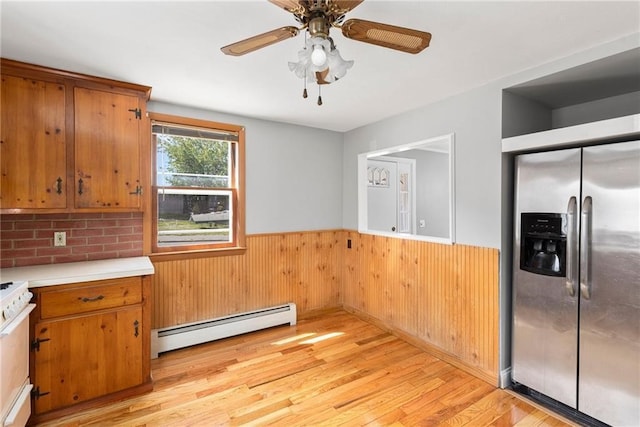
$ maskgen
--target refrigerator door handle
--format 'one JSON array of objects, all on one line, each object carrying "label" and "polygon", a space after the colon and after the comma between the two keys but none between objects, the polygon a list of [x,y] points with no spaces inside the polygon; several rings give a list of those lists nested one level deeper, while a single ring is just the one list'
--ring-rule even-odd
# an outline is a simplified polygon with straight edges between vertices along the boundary
[{"label": "refrigerator door handle", "polygon": [[577,201],[575,196],[572,196],[569,200],[567,208],[567,246],[566,287],[569,297],[575,297],[576,293],[576,279],[577,273],[576,269],[577,265],[577,243],[576,239],[577,227]]},{"label": "refrigerator door handle", "polygon": [[581,266],[580,269],[580,289],[582,297],[588,300],[591,298],[591,255],[592,233],[592,200],[591,196],[587,196],[583,201],[582,208],[581,236],[580,249]]}]

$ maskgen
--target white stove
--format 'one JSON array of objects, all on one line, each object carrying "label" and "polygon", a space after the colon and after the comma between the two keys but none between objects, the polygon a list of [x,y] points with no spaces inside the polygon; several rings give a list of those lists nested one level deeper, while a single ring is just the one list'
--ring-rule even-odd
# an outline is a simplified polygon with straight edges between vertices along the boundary
[{"label": "white stove", "polygon": [[30,415],[30,394],[32,387],[29,378],[29,314],[36,306],[30,303],[33,294],[28,291],[28,282],[5,282],[0,284],[0,426],[24,426],[27,422]]}]

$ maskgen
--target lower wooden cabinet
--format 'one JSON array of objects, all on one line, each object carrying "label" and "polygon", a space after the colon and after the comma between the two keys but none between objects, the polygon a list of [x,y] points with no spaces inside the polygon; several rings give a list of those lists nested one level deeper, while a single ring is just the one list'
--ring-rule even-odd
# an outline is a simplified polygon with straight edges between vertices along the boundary
[{"label": "lower wooden cabinet", "polygon": [[150,315],[146,305],[149,298],[150,280],[148,276],[142,276],[45,287],[32,289],[37,307],[31,317],[31,380],[34,385],[32,422],[61,415],[60,411],[82,404],[89,407],[92,402],[102,403],[110,397],[117,399],[150,389]]}]

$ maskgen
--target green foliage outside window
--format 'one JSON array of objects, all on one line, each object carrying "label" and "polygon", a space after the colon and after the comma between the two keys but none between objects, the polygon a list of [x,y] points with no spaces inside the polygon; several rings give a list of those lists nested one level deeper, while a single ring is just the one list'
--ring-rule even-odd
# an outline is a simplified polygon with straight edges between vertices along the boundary
[{"label": "green foliage outside window", "polygon": [[[158,134],[158,148],[167,154],[168,160],[166,167],[170,174],[165,178],[168,184],[175,186],[220,187],[226,187],[228,183],[228,165],[229,143],[223,141]],[[187,176],[178,174],[191,174]]]}]

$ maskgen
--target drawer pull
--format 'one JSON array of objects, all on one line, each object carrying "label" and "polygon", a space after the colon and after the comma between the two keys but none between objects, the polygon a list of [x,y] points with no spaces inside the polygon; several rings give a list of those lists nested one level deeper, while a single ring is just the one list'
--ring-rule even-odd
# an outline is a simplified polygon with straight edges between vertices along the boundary
[{"label": "drawer pull", "polygon": [[135,320],[133,324],[134,328],[134,336],[137,337],[139,336],[139,324],[138,320]]},{"label": "drawer pull", "polygon": [[85,297],[81,298],[81,301],[84,302],[93,302],[98,301],[104,299],[104,297],[103,295],[99,295],[95,297]]}]

